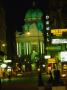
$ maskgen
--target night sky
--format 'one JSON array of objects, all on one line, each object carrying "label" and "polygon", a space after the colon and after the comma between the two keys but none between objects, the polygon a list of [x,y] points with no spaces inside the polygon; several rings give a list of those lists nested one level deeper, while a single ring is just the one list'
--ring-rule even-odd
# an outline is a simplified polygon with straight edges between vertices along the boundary
[{"label": "night sky", "polygon": [[[11,25],[10,24],[14,27],[18,29],[21,28],[21,27],[24,23],[24,18],[26,11],[29,11],[27,10],[33,8],[33,0],[3,0],[3,3],[4,9],[6,13],[6,17],[7,25]],[[35,0],[36,2],[35,3],[35,7],[45,10],[47,6],[46,5],[46,4],[48,0]],[[46,2],[45,3],[45,1],[46,1]]]},{"label": "night sky", "polygon": [[[17,29],[21,28],[21,27],[24,23],[24,17],[27,11],[33,7],[33,0],[2,0],[3,2],[3,6],[5,11],[6,17],[6,22],[8,26],[11,25],[13,26],[11,27],[15,27]],[[42,9],[44,12],[47,11],[49,7],[49,3],[48,2],[49,0],[34,0],[35,2],[35,7]],[[67,6],[67,1],[63,7],[63,14],[64,12],[66,16],[67,15],[66,12],[67,8],[66,10]],[[58,3],[56,3],[55,4],[57,5],[54,5],[54,8],[52,6],[52,9],[55,9],[56,7],[57,9],[59,1],[60,3],[60,0],[59,0],[58,1]],[[58,0],[51,0],[49,1],[55,1],[55,2]],[[66,7],[65,8],[65,6],[66,6]]]}]

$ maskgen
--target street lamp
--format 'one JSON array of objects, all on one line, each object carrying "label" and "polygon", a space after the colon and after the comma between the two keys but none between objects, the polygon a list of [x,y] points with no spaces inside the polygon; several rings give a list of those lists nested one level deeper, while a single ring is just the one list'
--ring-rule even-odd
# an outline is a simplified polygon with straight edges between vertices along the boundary
[{"label": "street lamp", "polygon": [[3,42],[2,46],[5,47],[6,46]]},{"label": "street lamp", "polygon": [[6,52],[6,45],[7,44],[3,43],[1,45],[1,50],[4,52]]}]

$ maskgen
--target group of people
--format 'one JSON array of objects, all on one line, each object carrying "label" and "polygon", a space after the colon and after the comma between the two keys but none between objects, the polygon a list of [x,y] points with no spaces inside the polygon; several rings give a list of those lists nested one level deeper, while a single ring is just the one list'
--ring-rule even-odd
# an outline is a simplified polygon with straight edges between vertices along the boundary
[{"label": "group of people", "polygon": [[61,70],[54,70],[53,72],[53,76],[51,70],[50,72],[50,77],[48,81],[48,83],[52,84],[53,85],[64,85],[64,84],[61,78],[60,71]]},{"label": "group of people", "polygon": [[[47,83],[49,90],[52,90],[50,88],[52,87],[50,86],[55,86],[64,85],[63,80],[61,78],[60,71],[58,70],[54,70],[52,74],[51,70],[49,74],[50,74],[50,76],[46,83]],[[39,72],[38,77],[38,85],[40,86],[44,86],[44,83],[42,78],[42,74],[43,73]],[[47,89],[46,88],[46,90],[47,90]]]}]

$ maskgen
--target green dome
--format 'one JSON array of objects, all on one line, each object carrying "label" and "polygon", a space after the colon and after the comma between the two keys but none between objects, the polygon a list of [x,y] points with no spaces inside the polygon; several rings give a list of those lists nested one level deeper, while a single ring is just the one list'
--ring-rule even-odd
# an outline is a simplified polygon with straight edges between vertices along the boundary
[{"label": "green dome", "polygon": [[39,19],[37,20],[41,20],[41,18],[43,15],[42,11],[39,9],[32,9],[28,10],[25,16],[25,21],[33,21]]}]

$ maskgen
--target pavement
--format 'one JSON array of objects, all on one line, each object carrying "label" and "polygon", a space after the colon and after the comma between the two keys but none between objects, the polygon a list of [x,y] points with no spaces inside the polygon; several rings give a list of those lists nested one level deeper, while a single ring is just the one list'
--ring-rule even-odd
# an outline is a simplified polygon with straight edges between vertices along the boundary
[{"label": "pavement", "polygon": [[38,90],[38,87],[34,85],[30,84],[26,84],[18,83],[15,83],[11,84],[6,84],[2,85],[1,90]]},{"label": "pavement", "polygon": [[[9,79],[10,78],[7,78],[1,79],[0,90],[15,90],[13,89],[18,90],[39,90],[38,81],[38,76],[36,75],[26,75],[22,77],[13,77]],[[46,82],[48,77],[46,77],[48,76],[44,74],[42,75],[44,83]],[[44,90],[50,90],[49,85],[46,86],[49,88]],[[43,87],[45,88],[45,86]]]},{"label": "pavement", "polygon": [[[9,79],[10,78],[5,78],[1,79],[1,86],[0,84],[1,88],[0,86],[1,89],[0,90],[15,90],[13,89],[18,90],[39,90],[38,87],[39,87],[38,84],[38,76],[33,74],[32,75],[26,74],[25,76],[19,77],[13,77]],[[44,77],[46,75],[43,75],[43,81],[45,82],[46,78],[47,77]]]}]

